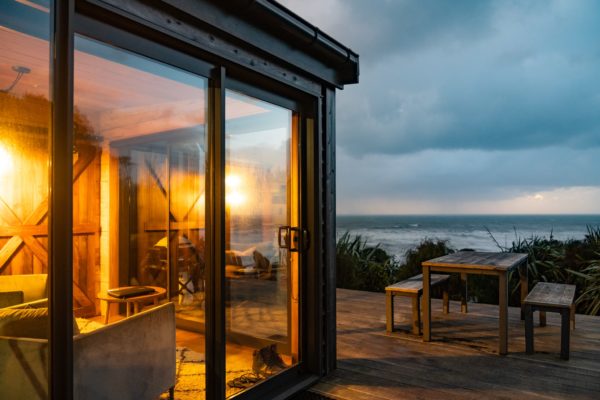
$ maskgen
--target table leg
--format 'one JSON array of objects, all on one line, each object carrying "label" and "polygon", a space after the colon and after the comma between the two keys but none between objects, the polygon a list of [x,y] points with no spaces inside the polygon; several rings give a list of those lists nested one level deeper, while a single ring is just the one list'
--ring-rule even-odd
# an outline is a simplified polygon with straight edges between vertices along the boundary
[{"label": "table leg", "polygon": [[526,350],[526,354],[534,354],[534,335],[533,314],[533,310],[531,305],[525,305],[525,328]]},{"label": "table leg", "polygon": [[446,284],[443,290],[443,313],[445,314],[449,314],[449,294],[448,285]]},{"label": "table leg", "polygon": [[422,298],[423,320],[423,341],[427,342],[431,340],[431,289],[430,285],[431,279],[431,274],[430,267],[426,266],[423,266],[423,291]]},{"label": "table leg", "polygon": [[134,302],[133,305],[134,309],[133,313],[134,315],[139,313],[139,310],[140,306],[138,302]]},{"label": "table leg", "polygon": [[499,277],[499,354],[503,355],[507,354],[508,350],[508,293],[507,276],[506,272],[501,272],[498,277]]},{"label": "table leg", "polygon": [[540,327],[544,327],[547,325],[546,312],[547,311],[541,311],[540,309],[539,314],[539,325]]},{"label": "table leg", "polygon": [[107,325],[108,323],[109,318],[110,308],[111,303],[110,302],[106,302],[106,313],[104,319],[104,324]]},{"label": "table leg", "polygon": [[129,318],[130,316],[130,304],[129,302],[125,302],[126,308],[126,317]]},{"label": "table leg", "polygon": [[569,358],[570,336],[570,309],[563,309],[561,312],[561,359],[568,360]]},{"label": "table leg", "polygon": [[393,319],[394,315],[393,304],[393,296],[391,291],[386,292],[386,331],[388,332],[392,332],[393,330],[394,323]]},{"label": "table leg", "polygon": [[464,273],[460,273],[461,285],[461,312],[464,313],[468,313],[468,307],[467,303],[468,293],[468,279],[467,281],[468,274]]},{"label": "table leg", "polygon": [[521,320],[525,319],[524,318],[524,307],[523,303],[528,294],[528,265],[526,261],[519,266],[520,284],[520,289],[521,311]]},{"label": "table leg", "polygon": [[412,328],[413,334],[418,335],[420,334],[421,328],[420,308],[419,304],[420,300],[418,295],[412,297]]}]

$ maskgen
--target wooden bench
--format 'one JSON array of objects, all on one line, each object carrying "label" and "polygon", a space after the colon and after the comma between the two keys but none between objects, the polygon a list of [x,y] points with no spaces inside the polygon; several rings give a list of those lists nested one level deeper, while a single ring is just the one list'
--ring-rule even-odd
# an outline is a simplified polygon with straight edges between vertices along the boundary
[{"label": "wooden bench", "polygon": [[[401,282],[396,283],[385,288],[386,294],[386,328],[387,332],[392,332],[394,325],[394,307],[393,300],[395,296],[403,296],[412,298],[412,330],[414,334],[421,335],[421,310],[420,299],[423,292],[423,275],[419,274]],[[449,279],[449,275],[437,274],[431,274],[431,285],[432,287],[444,284],[443,295],[443,311],[446,315],[449,311],[448,289],[447,284]]]},{"label": "wooden bench", "polygon": [[539,282],[528,295],[523,302],[524,307],[525,319],[526,354],[534,354],[533,323],[533,311],[540,311],[540,326],[546,326],[546,320],[545,312],[557,312],[561,314],[561,359],[569,360],[570,330],[570,320],[573,319],[573,328],[575,328],[575,311],[574,298],[576,289],[576,285],[559,284],[553,283]]}]

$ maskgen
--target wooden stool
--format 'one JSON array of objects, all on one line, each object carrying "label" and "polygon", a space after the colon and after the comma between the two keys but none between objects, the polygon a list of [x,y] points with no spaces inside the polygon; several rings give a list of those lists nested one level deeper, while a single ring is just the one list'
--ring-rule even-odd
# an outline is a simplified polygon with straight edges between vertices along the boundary
[{"label": "wooden stool", "polygon": [[575,328],[575,312],[574,298],[576,289],[575,285],[560,284],[539,282],[528,295],[523,302],[525,315],[526,354],[534,354],[533,323],[533,312],[537,310],[540,312],[540,326],[546,326],[546,312],[557,312],[561,314],[561,359],[569,360],[570,332],[570,320],[573,320],[573,328]]},{"label": "wooden stool", "polygon": [[[393,298],[396,296],[412,297],[412,332],[416,335],[421,335],[421,323],[420,300],[423,290],[423,275],[419,274],[408,279],[386,287],[386,328],[387,332],[392,332],[394,325],[394,311]],[[431,274],[431,287],[444,284],[443,295],[443,310],[444,314],[448,314],[449,310],[448,285],[449,275]]]}]

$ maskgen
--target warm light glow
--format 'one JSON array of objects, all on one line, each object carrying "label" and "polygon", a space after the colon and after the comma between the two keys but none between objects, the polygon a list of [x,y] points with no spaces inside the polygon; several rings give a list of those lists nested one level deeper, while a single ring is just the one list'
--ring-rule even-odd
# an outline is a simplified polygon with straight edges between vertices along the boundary
[{"label": "warm light glow", "polygon": [[9,174],[12,172],[13,168],[13,161],[12,157],[8,151],[0,143],[0,176],[4,176]]},{"label": "warm light glow", "polygon": [[234,189],[239,188],[239,187],[241,183],[241,178],[237,175],[231,174],[226,176],[225,181],[227,189]]},{"label": "warm light glow", "polygon": [[246,197],[241,189],[241,185],[242,181],[240,176],[234,174],[230,174],[225,177],[226,189],[226,204],[229,206],[238,207],[242,205],[246,202]]},{"label": "warm light glow", "polygon": [[227,205],[236,207],[239,206],[243,205],[245,203],[246,199],[245,195],[237,191],[229,192],[229,190],[226,194],[226,201]]}]

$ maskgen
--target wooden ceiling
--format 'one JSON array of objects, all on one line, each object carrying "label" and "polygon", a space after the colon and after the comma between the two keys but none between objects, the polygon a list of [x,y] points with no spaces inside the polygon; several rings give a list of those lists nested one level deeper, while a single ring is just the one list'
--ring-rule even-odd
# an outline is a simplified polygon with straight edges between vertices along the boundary
[{"label": "wooden ceiling", "polygon": [[[84,39],[77,39],[89,42],[104,49],[103,54],[111,54],[117,62],[79,50],[75,50],[74,99],[75,108],[89,121],[94,133],[109,141],[162,132],[198,127],[206,123],[206,80],[181,70],[149,60],[135,54]],[[17,76],[12,66],[25,66],[32,72],[24,75],[11,92],[15,95],[34,94],[49,98],[49,47],[47,41],[0,26],[0,89],[8,87]],[[248,101],[242,97],[228,96],[226,104],[228,120],[267,113],[271,111],[256,102]],[[130,60],[153,65],[152,72],[133,67],[125,61]]]}]

